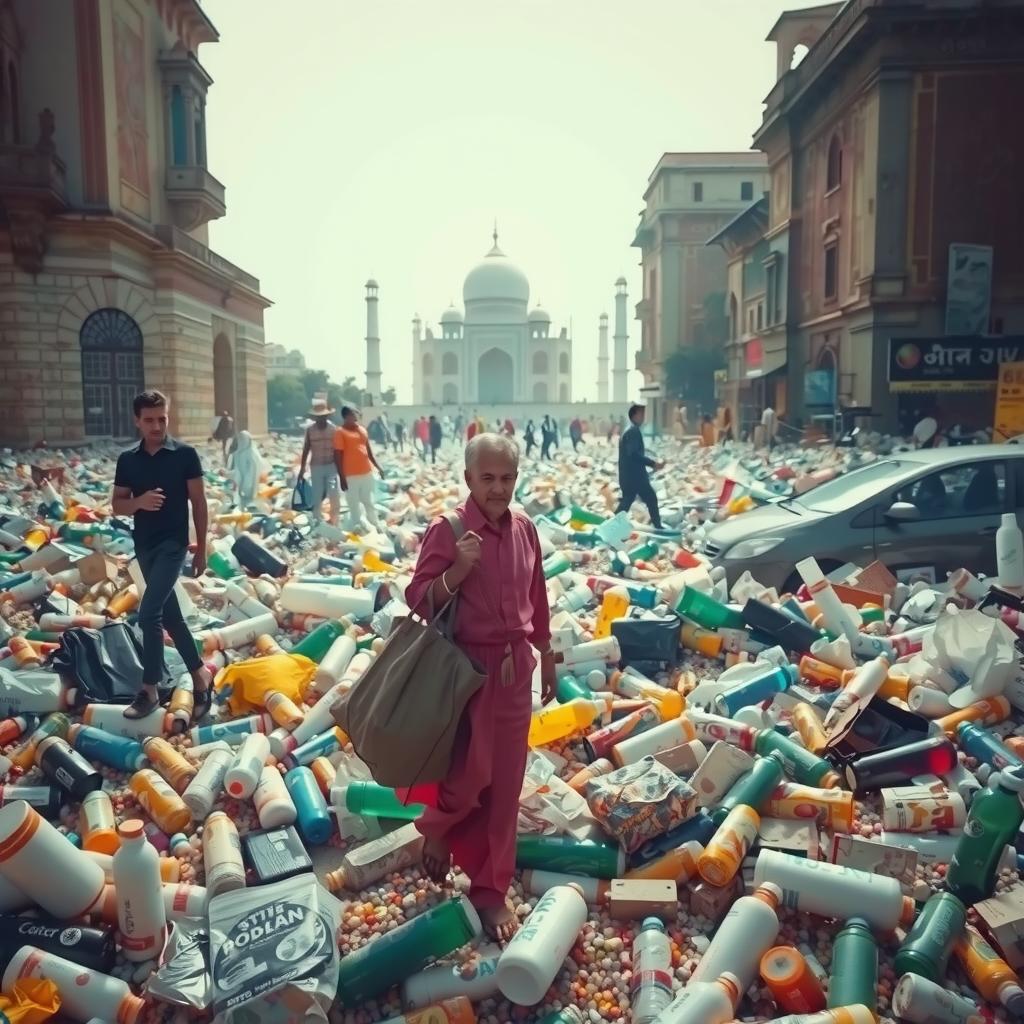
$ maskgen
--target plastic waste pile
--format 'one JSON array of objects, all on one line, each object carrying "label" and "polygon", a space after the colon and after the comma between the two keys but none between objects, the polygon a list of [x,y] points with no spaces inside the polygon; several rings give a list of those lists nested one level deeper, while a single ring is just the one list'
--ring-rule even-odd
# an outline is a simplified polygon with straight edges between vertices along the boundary
[{"label": "plastic waste pile", "polygon": [[[539,527],[558,663],[557,701],[535,710],[520,809],[513,907],[522,927],[504,947],[487,942],[460,875],[445,889],[424,877],[416,820],[432,792],[397,793],[375,783],[336,723],[333,711],[371,663],[404,606],[402,596],[425,524],[460,499],[461,452],[442,448],[439,466],[390,452],[376,494],[383,529],[355,534],[290,510],[297,444],[278,440],[254,508],[235,509],[229,478],[210,468],[211,530],[207,575],[177,582],[178,597],[217,684],[212,715],[193,725],[190,678],[171,647],[163,708],[136,722],[121,713],[142,668],[132,619],[145,583],[134,561],[129,526],[108,514],[113,452],[70,453],[32,467],[8,455],[0,485],[0,1009],[11,1021],[296,1021],[530,1024],[729,1024],[734,1021],[784,1021],[788,1024],[976,1024],[1024,1017],[1024,886],[1019,878],[1024,785],[1024,678],[1018,645],[1024,628],[1024,541],[1011,515],[996,538],[1000,578],[980,579],[966,567],[939,584],[898,582],[883,565],[846,566],[826,576],[811,556],[794,567],[804,583],[794,594],[775,594],[746,573],[731,584],[685,544],[700,487],[715,515],[725,478],[751,490],[787,476],[783,457],[672,447],[672,457],[690,473],[684,490],[663,491],[666,531],[645,527],[643,514],[614,514],[613,448],[523,466],[516,499]],[[816,453],[800,474],[838,472],[872,453]]]}]

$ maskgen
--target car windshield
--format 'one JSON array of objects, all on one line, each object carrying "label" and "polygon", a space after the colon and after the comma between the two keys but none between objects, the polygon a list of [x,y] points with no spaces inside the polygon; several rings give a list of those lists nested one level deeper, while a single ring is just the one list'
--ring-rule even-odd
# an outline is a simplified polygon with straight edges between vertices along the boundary
[{"label": "car windshield", "polygon": [[917,466],[912,462],[895,460],[883,460],[853,471],[832,481],[826,482],[799,499],[801,505],[815,511],[833,513],[854,507],[875,495]]}]

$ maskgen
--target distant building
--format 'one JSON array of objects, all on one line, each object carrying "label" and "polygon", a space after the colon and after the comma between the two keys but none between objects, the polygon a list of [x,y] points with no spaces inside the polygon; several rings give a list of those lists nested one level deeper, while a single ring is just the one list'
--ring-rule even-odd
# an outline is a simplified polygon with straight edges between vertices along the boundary
[{"label": "distant building", "polygon": [[[929,341],[969,330],[963,353],[986,346],[985,335],[1006,336],[1005,350],[1024,360],[1024,188],[1024,134],[1018,129],[1024,104],[1024,5],[1018,2],[979,3],[975,0],[854,0],[783,13],[767,37],[777,46],[777,82],[769,94],[754,144],[767,155],[771,178],[766,237],[774,250],[788,251],[788,414],[806,419],[839,407],[871,407],[876,425],[888,429],[919,414],[936,412],[945,424],[992,425],[992,395],[978,396],[978,381],[957,380],[959,365],[947,380],[904,381],[896,393],[889,386],[890,340],[922,371],[927,360],[939,359]],[[988,257],[964,262],[974,278],[963,286],[976,308],[973,326],[965,328],[963,318],[946,319],[947,286],[953,245],[992,247]],[[792,68],[795,50],[802,45],[809,48],[802,61]]]},{"label": "distant building", "polygon": [[207,223],[225,215],[225,188],[207,169],[205,103],[212,80],[196,57],[200,47],[219,38],[197,0],[74,0],[0,0],[0,310],[0,398],[4,406],[0,443],[16,445],[134,437],[131,397],[144,387],[157,387],[172,396],[171,430],[184,437],[206,437],[214,412],[230,411],[237,425],[258,434],[267,431],[263,314],[268,305],[257,279],[208,248]]},{"label": "distant building", "polygon": [[304,356],[298,349],[287,350],[284,346],[277,344],[268,344],[265,349],[267,378],[271,379],[282,376],[300,376],[307,368]]},{"label": "distant building", "polygon": [[704,343],[705,299],[726,291],[726,258],[721,248],[705,246],[708,239],[766,192],[768,179],[766,160],[760,152],[731,153],[665,153],[657,163],[644,194],[645,206],[632,244],[641,250],[643,297],[636,307],[636,318],[641,324],[640,348],[636,356],[636,368],[642,372],[646,385],[662,383],[664,359],[678,347]]}]

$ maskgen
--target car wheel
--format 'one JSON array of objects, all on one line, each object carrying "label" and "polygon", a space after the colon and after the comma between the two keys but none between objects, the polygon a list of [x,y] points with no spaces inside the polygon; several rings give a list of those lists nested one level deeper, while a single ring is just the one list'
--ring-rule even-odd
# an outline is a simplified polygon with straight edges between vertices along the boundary
[{"label": "car wheel", "polygon": [[[803,582],[802,577],[795,569],[785,581],[783,593],[795,594]],[[843,564],[837,560],[829,559],[819,559],[818,564],[824,574],[826,575]]]}]

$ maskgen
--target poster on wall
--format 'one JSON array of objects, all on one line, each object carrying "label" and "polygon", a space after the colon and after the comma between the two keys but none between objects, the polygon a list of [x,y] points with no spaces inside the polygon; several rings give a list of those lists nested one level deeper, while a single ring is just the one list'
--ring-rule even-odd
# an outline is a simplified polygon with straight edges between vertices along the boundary
[{"label": "poster on wall", "polygon": [[1004,443],[1012,438],[1024,435],[1024,362],[1003,363],[999,369],[994,422],[993,443]]},{"label": "poster on wall", "polygon": [[974,335],[987,333],[989,326],[993,262],[993,247],[956,243],[952,243],[949,252],[945,329],[947,335]]},{"label": "poster on wall", "polygon": [[835,404],[835,377],[833,369],[818,369],[807,372],[804,377],[804,405],[809,406],[816,406],[834,408]]}]

